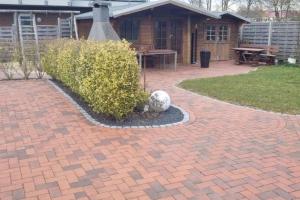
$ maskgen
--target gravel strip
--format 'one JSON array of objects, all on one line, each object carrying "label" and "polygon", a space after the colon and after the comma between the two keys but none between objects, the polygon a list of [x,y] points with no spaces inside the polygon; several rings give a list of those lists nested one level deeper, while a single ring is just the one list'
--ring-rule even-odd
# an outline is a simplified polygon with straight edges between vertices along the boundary
[{"label": "gravel strip", "polygon": [[81,97],[66,87],[61,83],[53,80],[49,80],[49,83],[55,87],[59,91],[73,103],[88,120],[97,125],[100,125],[105,127],[114,128],[151,128],[168,127],[174,125],[178,125],[187,122],[189,119],[189,115],[182,109],[174,105],[173,105],[165,112],[163,112],[154,116],[151,115],[147,117],[144,114],[136,112],[130,115],[125,119],[121,121],[116,120],[108,117],[101,114],[96,113],[89,107],[87,103],[83,101]]}]

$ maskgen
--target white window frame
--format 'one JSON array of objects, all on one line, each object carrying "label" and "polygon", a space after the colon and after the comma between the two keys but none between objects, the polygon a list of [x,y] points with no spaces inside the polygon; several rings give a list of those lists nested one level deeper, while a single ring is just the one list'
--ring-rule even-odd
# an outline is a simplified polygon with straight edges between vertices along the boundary
[{"label": "white window frame", "polygon": [[218,37],[219,41],[228,41],[229,39],[229,26],[226,24],[221,24],[223,25],[219,25],[218,30],[219,30],[218,33]]},{"label": "white window frame", "polygon": [[213,24],[209,24],[205,26],[207,27],[206,28],[205,30],[206,32],[205,37],[206,35],[206,40],[209,41],[216,41],[217,37],[217,25]]}]

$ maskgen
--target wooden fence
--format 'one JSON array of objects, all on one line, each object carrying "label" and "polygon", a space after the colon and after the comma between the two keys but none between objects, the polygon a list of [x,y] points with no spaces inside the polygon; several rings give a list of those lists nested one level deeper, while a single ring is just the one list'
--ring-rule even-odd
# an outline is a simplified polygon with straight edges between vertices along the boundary
[{"label": "wooden fence", "polygon": [[289,57],[296,57],[299,63],[300,57],[300,21],[296,22],[297,21],[290,21],[288,22],[255,22],[248,24],[243,25],[240,32],[240,37],[241,43],[245,43],[263,45],[270,45],[279,47],[278,60],[285,60]]},{"label": "wooden fence", "polygon": [[5,60],[10,60],[14,49],[16,44],[16,36],[14,33],[16,32],[13,26],[3,26],[1,27],[0,28],[0,61]]}]

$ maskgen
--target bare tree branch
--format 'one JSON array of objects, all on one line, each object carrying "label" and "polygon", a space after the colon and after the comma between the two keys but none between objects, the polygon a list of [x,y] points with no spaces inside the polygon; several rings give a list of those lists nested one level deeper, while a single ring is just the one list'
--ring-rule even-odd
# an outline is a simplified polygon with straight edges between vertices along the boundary
[{"label": "bare tree branch", "polygon": [[190,4],[191,4],[198,7],[198,8],[202,8],[203,7],[202,2],[202,0],[188,0]]}]

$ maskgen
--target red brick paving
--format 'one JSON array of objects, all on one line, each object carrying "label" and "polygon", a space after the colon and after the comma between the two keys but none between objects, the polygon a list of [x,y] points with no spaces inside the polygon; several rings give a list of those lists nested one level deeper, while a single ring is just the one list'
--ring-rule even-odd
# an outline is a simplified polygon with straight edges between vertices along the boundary
[{"label": "red brick paving", "polygon": [[183,78],[214,76],[247,72],[253,68],[242,66],[237,66],[226,63],[213,63],[213,68],[201,69],[194,67],[181,68],[177,72],[149,70],[148,76],[148,89],[166,89],[171,95],[174,103],[181,106],[191,114],[191,122],[176,127],[152,129],[109,129],[93,125],[86,120],[70,102],[45,81],[0,81],[0,199],[111,199],[230,199],[300,199],[300,117],[282,115],[249,109],[216,101],[177,88],[173,85]]}]

